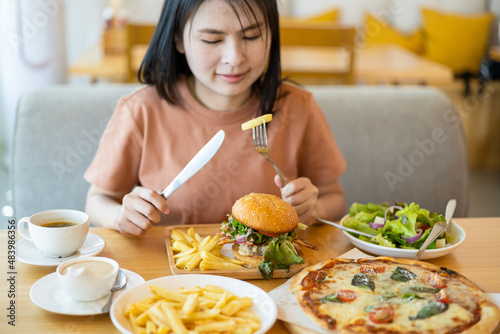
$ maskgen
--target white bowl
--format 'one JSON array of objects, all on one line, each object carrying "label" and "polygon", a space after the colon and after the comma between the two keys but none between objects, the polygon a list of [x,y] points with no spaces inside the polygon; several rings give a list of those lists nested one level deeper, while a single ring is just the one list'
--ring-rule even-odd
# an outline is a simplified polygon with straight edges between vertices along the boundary
[{"label": "white bowl", "polygon": [[266,333],[273,325],[277,317],[277,307],[274,301],[265,291],[254,285],[244,281],[232,278],[214,275],[180,275],[168,276],[148,281],[129,290],[121,294],[113,303],[110,312],[111,319],[116,328],[122,333],[127,334],[132,334],[133,332],[128,318],[125,317],[125,309],[128,304],[141,301],[146,298],[152,295],[148,287],[150,284],[172,290],[176,290],[182,287],[189,289],[197,286],[202,287],[208,284],[219,286],[240,297],[248,296],[253,300],[253,305],[251,311],[258,315],[261,321],[261,328],[255,333],[258,334]]},{"label": "white bowl", "polygon": [[[388,256],[396,258],[408,258],[413,259],[415,256],[418,250],[394,248],[378,245],[363,241],[353,236],[345,231],[342,232],[354,246],[368,253],[380,256]],[[437,258],[448,254],[461,244],[465,239],[466,234],[463,228],[452,220],[446,234],[449,236],[454,236],[450,244],[443,248],[426,250],[421,256],[421,260]],[[349,216],[349,215],[345,215],[340,222],[341,226]]]}]

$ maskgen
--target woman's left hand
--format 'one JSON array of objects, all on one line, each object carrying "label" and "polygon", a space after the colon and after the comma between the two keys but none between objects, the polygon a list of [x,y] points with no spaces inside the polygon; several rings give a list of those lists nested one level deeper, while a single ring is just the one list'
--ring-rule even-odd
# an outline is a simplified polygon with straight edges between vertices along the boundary
[{"label": "woman's left hand", "polygon": [[275,180],[276,185],[281,189],[281,194],[282,198],[293,206],[299,217],[299,221],[307,225],[314,223],[317,217],[317,208],[319,191],[317,187],[312,184],[309,178],[301,177],[291,181],[287,184],[283,186],[278,175],[276,175]]}]

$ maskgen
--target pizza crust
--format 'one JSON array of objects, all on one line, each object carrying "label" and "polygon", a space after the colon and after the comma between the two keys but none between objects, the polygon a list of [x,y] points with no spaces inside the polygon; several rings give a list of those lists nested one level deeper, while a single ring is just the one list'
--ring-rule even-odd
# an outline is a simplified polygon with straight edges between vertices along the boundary
[{"label": "pizza crust", "polygon": [[[327,322],[317,318],[309,307],[306,307],[306,306],[302,300],[302,298],[299,299],[297,295],[297,301],[299,306],[308,318],[312,320],[315,324],[323,328],[328,328],[328,324]],[[337,331],[333,331],[333,333],[338,333]],[[303,292],[299,292],[299,294],[303,294]]]},{"label": "pizza crust", "polygon": [[460,334],[464,334],[487,333],[493,333],[494,329],[499,325],[500,319],[500,312],[497,306],[490,301],[486,301],[482,306],[481,316],[481,320],[477,323]]},{"label": "pizza crust", "polygon": [[410,259],[400,258],[395,258],[384,256],[379,257],[375,257],[365,258],[358,259],[357,263],[361,264],[366,263],[380,262],[384,262],[392,264],[398,264],[419,267],[426,270],[438,272],[442,269],[440,267],[430,263]]}]

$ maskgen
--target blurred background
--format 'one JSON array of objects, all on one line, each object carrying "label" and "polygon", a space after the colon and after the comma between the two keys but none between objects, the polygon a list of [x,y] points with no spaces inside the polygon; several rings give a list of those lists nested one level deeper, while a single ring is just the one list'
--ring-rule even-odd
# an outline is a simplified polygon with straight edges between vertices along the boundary
[{"label": "blurred background", "polygon": [[[467,139],[471,171],[471,199],[470,216],[500,216],[500,117],[499,30],[500,0],[307,0],[279,0],[283,26],[291,26],[295,29],[304,29],[317,23],[353,28],[355,32],[354,49],[357,53],[350,79],[338,84],[430,85],[438,88],[448,95],[461,114]],[[9,205],[12,195],[9,190],[9,154],[13,134],[16,106],[21,95],[40,87],[54,84],[95,85],[135,82],[135,70],[144,51],[131,48],[131,29],[133,25],[154,26],[159,16],[163,0],[0,0],[0,215],[6,219],[14,214]],[[322,76],[295,76],[291,69],[289,74],[301,84],[330,84],[329,78]],[[394,63],[422,64],[407,74],[406,68],[397,69],[393,64]],[[381,52],[390,52],[391,57],[373,56]]]}]

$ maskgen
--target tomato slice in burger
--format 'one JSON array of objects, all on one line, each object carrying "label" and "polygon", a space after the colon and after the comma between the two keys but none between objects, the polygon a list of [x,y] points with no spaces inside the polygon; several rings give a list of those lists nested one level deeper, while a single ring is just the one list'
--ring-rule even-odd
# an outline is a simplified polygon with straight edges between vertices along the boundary
[{"label": "tomato slice in burger", "polygon": [[353,290],[345,289],[341,289],[337,291],[337,298],[341,301],[346,302],[350,302],[356,299],[356,294]]},{"label": "tomato slice in burger", "polygon": [[387,307],[377,307],[372,310],[368,315],[369,318],[372,322],[377,324],[388,323],[392,321],[394,317],[394,312],[391,308]]}]

